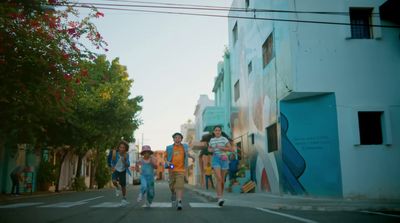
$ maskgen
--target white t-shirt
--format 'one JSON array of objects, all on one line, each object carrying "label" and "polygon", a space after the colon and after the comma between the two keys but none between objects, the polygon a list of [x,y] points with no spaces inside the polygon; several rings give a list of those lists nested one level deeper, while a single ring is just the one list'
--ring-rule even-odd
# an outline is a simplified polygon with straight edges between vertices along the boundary
[{"label": "white t-shirt", "polygon": [[220,148],[217,148],[217,146],[222,147],[226,147],[226,144],[229,143],[229,140],[226,138],[222,136],[218,137],[215,137],[210,140],[209,145],[214,151],[214,154],[217,155],[225,154],[226,152],[221,150]]},{"label": "white t-shirt", "polygon": [[125,171],[126,167],[125,169],[125,164],[122,160],[122,157],[120,156],[118,161],[117,162],[116,166],[115,164],[115,168],[118,172],[122,172]]}]

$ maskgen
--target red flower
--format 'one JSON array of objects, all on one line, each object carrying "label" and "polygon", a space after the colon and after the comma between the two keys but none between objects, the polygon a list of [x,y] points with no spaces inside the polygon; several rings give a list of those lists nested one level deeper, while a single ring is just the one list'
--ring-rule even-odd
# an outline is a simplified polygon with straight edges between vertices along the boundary
[{"label": "red flower", "polygon": [[64,79],[70,81],[72,79],[72,75],[68,74],[64,74]]},{"label": "red flower", "polygon": [[74,35],[76,32],[76,28],[69,28],[67,31],[69,35]]},{"label": "red flower", "polygon": [[83,69],[82,71],[81,69],[81,75],[85,77],[86,76],[88,76],[88,70],[87,69]]},{"label": "red flower", "polygon": [[62,57],[67,60],[69,57],[70,56],[66,53],[64,53],[63,52]]},{"label": "red flower", "polygon": [[104,17],[104,13],[99,12],[98,11],[95,15],[96,18],[103,17]]}]

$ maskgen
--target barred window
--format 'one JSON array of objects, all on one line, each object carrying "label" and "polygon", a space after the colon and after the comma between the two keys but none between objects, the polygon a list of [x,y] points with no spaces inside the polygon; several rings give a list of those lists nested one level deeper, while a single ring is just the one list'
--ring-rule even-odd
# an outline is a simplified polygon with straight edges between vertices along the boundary
[{"label": "barred window", "polygon": [[372,10],[373,9],[367,8],[350,8],[351,33],[351,37],[355,39],[368,39],[372,38],[371,20]]},{"label": "barred window", "polygon": [[358,112],[359,125],[360,139],[360,144],[363,145],[374,145],[383,144],[383,140],[382,119],[383,113],[382,111],[378,111],[368,112],[360,111],[362,112]]}]

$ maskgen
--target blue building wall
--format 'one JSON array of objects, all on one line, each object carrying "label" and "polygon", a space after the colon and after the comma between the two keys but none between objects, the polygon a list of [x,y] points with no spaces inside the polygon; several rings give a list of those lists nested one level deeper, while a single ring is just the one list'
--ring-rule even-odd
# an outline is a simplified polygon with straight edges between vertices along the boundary
[{"label": "blue building wall", "polygon": [[341,173],[338,134],[337,113],[334,93],[280,102],[281,112],[280,123],[281,121],[281,137],[282,149],[278,151],[277,162],[280,177],[284,191],[294,194],[305,194],[315,196],[323,196],[342,197],[342,190]]}]

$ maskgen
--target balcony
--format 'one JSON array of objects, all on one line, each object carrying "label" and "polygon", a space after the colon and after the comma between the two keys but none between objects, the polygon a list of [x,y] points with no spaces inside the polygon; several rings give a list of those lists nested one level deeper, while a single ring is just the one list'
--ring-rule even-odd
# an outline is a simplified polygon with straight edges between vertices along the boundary
[{"label": "balcony", "polygon": [[206,107],[203,112],[203,124],[204,128],[203,131],[207,131],[210,132],[212,131],[214,126],[219,125],[223,127],[227,124],[225,120],[225,111],[223,107],[217,106],[212,106],[210,107]]}]

